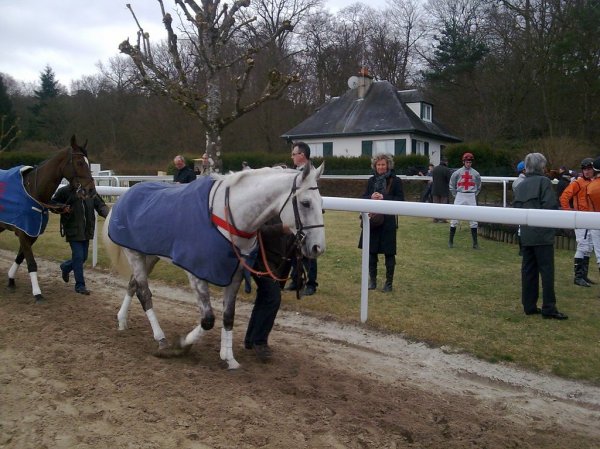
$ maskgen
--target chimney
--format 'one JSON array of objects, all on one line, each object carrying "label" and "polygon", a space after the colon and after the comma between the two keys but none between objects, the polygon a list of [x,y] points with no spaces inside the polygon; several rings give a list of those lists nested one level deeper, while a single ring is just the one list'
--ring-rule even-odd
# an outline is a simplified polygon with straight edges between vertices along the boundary
[{"label": "chimney", "polygon": [[365,97],[372,83],[372,77],[369,73],[367,67],[362,67],[359,72],[358,81],[358,98],[361,99]]}]

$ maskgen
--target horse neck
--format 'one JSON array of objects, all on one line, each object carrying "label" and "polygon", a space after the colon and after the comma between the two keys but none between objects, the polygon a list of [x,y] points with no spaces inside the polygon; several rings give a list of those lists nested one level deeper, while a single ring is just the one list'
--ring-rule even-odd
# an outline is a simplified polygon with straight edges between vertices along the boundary
[{"label": "horse neck", "polygon": [[64,165],[61,169],[61,167],[68,150],[61,150],[57,155],[47,160],[26,174],[24,178],[25,185],[30,195],[37,200],[45,203],[49,202],[63,178],[63,173]]},{"label": "horse neck", "polygon": [[280,210],[291,191],[294,175],[289,173],[275,173],[271,175],[261,176],[255,172],[241,179],[230,188],[229,199],[230,208],[237,228],[249,232],[254,232],[268,220],[278,215]]}]

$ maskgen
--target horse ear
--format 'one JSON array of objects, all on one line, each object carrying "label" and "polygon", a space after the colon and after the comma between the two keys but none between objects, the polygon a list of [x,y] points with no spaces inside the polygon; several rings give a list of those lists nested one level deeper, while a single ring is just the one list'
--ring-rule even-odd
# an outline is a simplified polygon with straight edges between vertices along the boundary
[{"label": "horse ear", "polygon": [[310,172],[313,167],[309,160],[304,166],[302,172],[302,181],[304,181],[306,179]]},{"label": "horse ear", "polygon": [[322,162],[322,163],[318,168],[316,171],[316,179],[318,180],[323,173],[324,171],[324,162]]},{"label": "horse ear", "polygon": [[77,147],[76,140],[76,136],[74,135],[72,135],[70,142],[71,147],[75,149],[76,145]]},{"label": "horse ear", "polygon": [[87,146],[88,142],[88,140],[87,138],[82,147],[82,149],[83,149],[85,150]]}]

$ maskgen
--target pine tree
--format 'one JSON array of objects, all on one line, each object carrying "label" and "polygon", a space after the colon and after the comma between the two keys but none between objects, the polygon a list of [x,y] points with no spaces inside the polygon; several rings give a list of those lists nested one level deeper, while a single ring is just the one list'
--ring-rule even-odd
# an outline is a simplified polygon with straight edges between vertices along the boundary
[{"label": "pine tree", "polygon": [[13,105],[6,88],[2,77],[0,74],[0,152],[5,151],[15,141],[19,134],[17,123],[17,119],[13,109]]},{"label": "pine tree", "polygon": [[63,91],[59,83],[55,78],[55,74],[51,67],[47,65],[44,70],[40,75],[40,89],[33,90],[36,102],[30,109],[32,116],[26,134],[29,139],[36,140],[46,141],[56,145],[61,145],[63,144],[64,110],[60,102]]}]

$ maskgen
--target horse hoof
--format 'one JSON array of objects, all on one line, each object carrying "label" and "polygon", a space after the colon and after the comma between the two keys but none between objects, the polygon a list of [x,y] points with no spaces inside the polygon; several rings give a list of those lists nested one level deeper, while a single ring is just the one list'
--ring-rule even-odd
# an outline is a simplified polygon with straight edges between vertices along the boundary
[{"label": "horse hoof", "polygon": [[230,370],[235,370],[239,369],[241,365],[234,359],[232,359],[227,361],[228,366],[227,369]]},{"label": "horse hoof", "polygon": [[118,322],[118,329],[119,331],[123,331],[128,329],[127,322],[128,321],[122,320],[124,321],[120,320]]},{"label": "horse hoof", "polygon": [[38,304],[45,303],[46,301],[42,294],[37,294],[39,295],[35,295],[35,303]]},{"label": "horse hoof", "polygon": [[14,278],[9,278],[8,281],[7,287],[11,289],[14,289],[16,287],[15,280]]},{"label": "horse hoof", "polygon": [[170,347],[170,344],[169,344],[167,339],[166,338],[162,338],[159,342],[159,346],[158,351],[166,349]]}]

